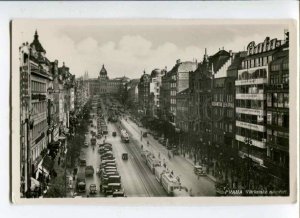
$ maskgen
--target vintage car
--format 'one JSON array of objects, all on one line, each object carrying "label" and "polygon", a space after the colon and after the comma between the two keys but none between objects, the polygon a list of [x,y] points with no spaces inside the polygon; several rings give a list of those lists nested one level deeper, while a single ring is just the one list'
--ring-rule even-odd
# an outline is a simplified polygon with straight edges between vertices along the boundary
[{"label": "vintage car", "polygon": [[91,184],[89,188],[90,194],[96,194],[97,193],[97,189],[96,184]]},{"label": "vintage car", "polygon": [[122,160],[128,160],[128,153],[123,153],[122,156]]}]

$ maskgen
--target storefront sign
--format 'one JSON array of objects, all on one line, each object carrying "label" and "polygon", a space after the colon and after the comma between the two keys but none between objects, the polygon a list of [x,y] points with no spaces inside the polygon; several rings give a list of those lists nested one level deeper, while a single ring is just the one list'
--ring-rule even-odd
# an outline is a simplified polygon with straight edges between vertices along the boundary
[{"label": "storefront sign", "polygon": [[238,107],[236,109],[236,113],[247,114],[251,115],[255,115],[264,116],[265,115],[265,111],[257,109],[242,108]]},{"label": "storefront sign", "polygon": [[251,100],[264,100],[266,99],[266,95],[264,94],[236,94],[236,99],[240,99]]},{"label": "storefront sign", "polygon": [[[264,149],[266,148],[266,146],[265,142],[259,141],[252,139],[251,138],[252,145],[256,147],[258,147]],[[244,143],[246,139],[246,137],[238,135],[235,136],[236,140]]]},{"label": "storefront sign", "polygon": [[259,132],[264,132],[266,131],[266,127],[265,126],[249,123],[248,123],[240,121],[236,121],[236,126],[252,130],[261,131]]},{"label": "storefront sign", "polygon": [[235,81],[235,85],[237,86],[242,85],[247,85],[262,84],[267,83],[267,79],[265,78],[259,78],[257,79],[253,79],[243,80],[239,80]]}]

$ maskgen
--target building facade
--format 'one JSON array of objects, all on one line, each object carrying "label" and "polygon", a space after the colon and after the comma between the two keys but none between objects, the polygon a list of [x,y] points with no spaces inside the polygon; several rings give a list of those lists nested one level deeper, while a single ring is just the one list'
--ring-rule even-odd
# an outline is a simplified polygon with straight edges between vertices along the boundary
[{"label": "building facade", "polygon": [[189,129],[189,100],[190,92],[189,88],[188,88],[184,90],[178,93],[177,92],[176,101],[176,108],[177,114],[175,123],[177,128],[181,129],[179,130],[186,133],[187,133]]},{"label": "building facade", "polygon": [[147,75],[145,71],[144,72],[140,79],[138,86],[138,97],[139,107],[139,111],[141,115],[149,115],[150,111],[149,105],[150,99],[150,76],[148,73]]},{"label": "building facade", "polygon": [[[66,100],[64,95],[66,87],[60,82],[64,80],[69,81],[70,86],[75,78],[70,74],[63,76],[58,65],[58,61],[50,62],[46,56],[46,51],[40,43],[38,34],[36,30],[32,44],[24,43],[20,47],[20,93],[21,111],[20,115],[21,127],[20,131],[21,141],[21,192],[23,197],[32,197],[34,192],[35,196],[40,195],[45,188],[46,180],[50,179],[50,170],[51,161],[48,154],[52,144],[59,139],[60,120],[63,116],[63,113],[69,113],[63,106]],[[68,96],[68,110],[74,108],[73,99],[74,101],[74,91],[71,86],[67,90]],[[38,194],[35,190],[36,184],[40,184]]]},{"label": "building facade", "polygon": [[289,48],[287,42],[279,52],[274,55],[269,67],[269,77],[268,82],[269,84],[266,91],[267,105],[267,148],[269,148],[265,162],[265,164],[272,178],[272,183],[282,189],[287,190],[289,189]]},{"label": "building facade", "polygon": [[198,64],[197,61],[192,62],[190,61],[183,62],[182,63],[180,59],[176,61],[176,64],[170,72],[169,77],[170,75],[170,110],[169,112],[171,116],[170,117],[170,122],[174,124],[175,126],[176,114],[176,99],[177,93],[178,93],[188,88],[189,88],[189,72],[196,70]]},{"label": "building facade", "polygon": [[120,99],[120,101],[122,97],[121,97],[124,91],[125,85],[129,80],[129,78],[125,77],[116,78],[112,79],[109,79],[106,68],[105,67],[103,63],[101,70],[100,70],[98,78],[94,78],[88,79],[89,87],[89,94],[90,96],[97,95],[112,95]]},{"label": "building facade", "polygon": [[151,111],[151,115],[154,117],[158,118],[158,115],[160,107],[160,90],[162,83],[162,77],[165,75],[166,71],[165,69],[161,70],[162,69],[155,69],[151,72],[150,79],[151,77],[150,88],[150,93],[153,93],[153,97]]},{"label": "building facade", "polygon": [[242,62],[242,66],[238,73],[238,78],[235,83],[236,89],[236,139],[238,144],[240,157],[244,158],[246,157],[250,158],[255,163],[260,166],[264,166],[267,152],[266,140],[267,136],[266,131],[266,89],[268,84],[269,72],[268,64],[273,60],[273,56],[281,45],[281,41],[267,37],[263,42],[257,45],[253,42],[250,42],[247,48],[247,55]]}]

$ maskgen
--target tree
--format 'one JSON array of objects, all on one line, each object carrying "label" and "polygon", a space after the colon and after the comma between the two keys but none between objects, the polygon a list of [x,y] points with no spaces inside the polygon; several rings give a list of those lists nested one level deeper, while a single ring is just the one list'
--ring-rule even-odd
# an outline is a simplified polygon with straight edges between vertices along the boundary
[{"label": "tree", "polygon": [[57,177],[53,179],[50,187],[46,194],[43,196],[46,198],[59,198],[65,197],[65,182],[63,177]]}]

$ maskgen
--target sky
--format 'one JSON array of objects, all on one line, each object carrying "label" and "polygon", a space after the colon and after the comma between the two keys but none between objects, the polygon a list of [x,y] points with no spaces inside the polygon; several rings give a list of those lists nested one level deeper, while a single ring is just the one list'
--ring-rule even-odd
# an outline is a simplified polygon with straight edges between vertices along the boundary
[{"label": "sky", "polygon": [[87,20],[19,20],[12,23],[12,41],[19,46],[24,42],[32,42],[36,29],[38,32],[40,41],[46,52],[47,58],[51,61],[58,60],[60,67],[65,61],[65,65],[70,68],[70,72],[78,77],[83,75],[86,70],[89,74],[89,78],[97,78],[102,65],[104,64],[110,78],[119,77],[124,75],[130,78],[140,78],[144,70],[150,74],[153,69],[158,68],[162,69],[166,67],[169,71],[175,64],[177,59],[184,61],[191,61],[196,59],[202,62],[205,48],[207,48],[208,55],[212,55],[222,48],[236,52],[244,50],[251,41],[258,43],[263,41],[266,37],[283,39],[284,35],[284,29],[288,29],[286,25],[282,23],[278,24],[262,24],[251,23],[237,24],[229,23],[223,24],[219,21],[208,23],[210,24],[187,22],[175,22],[169,21],[161,22],[158,20],[133,22],[129,21],[123,22],[119,21]]}]

